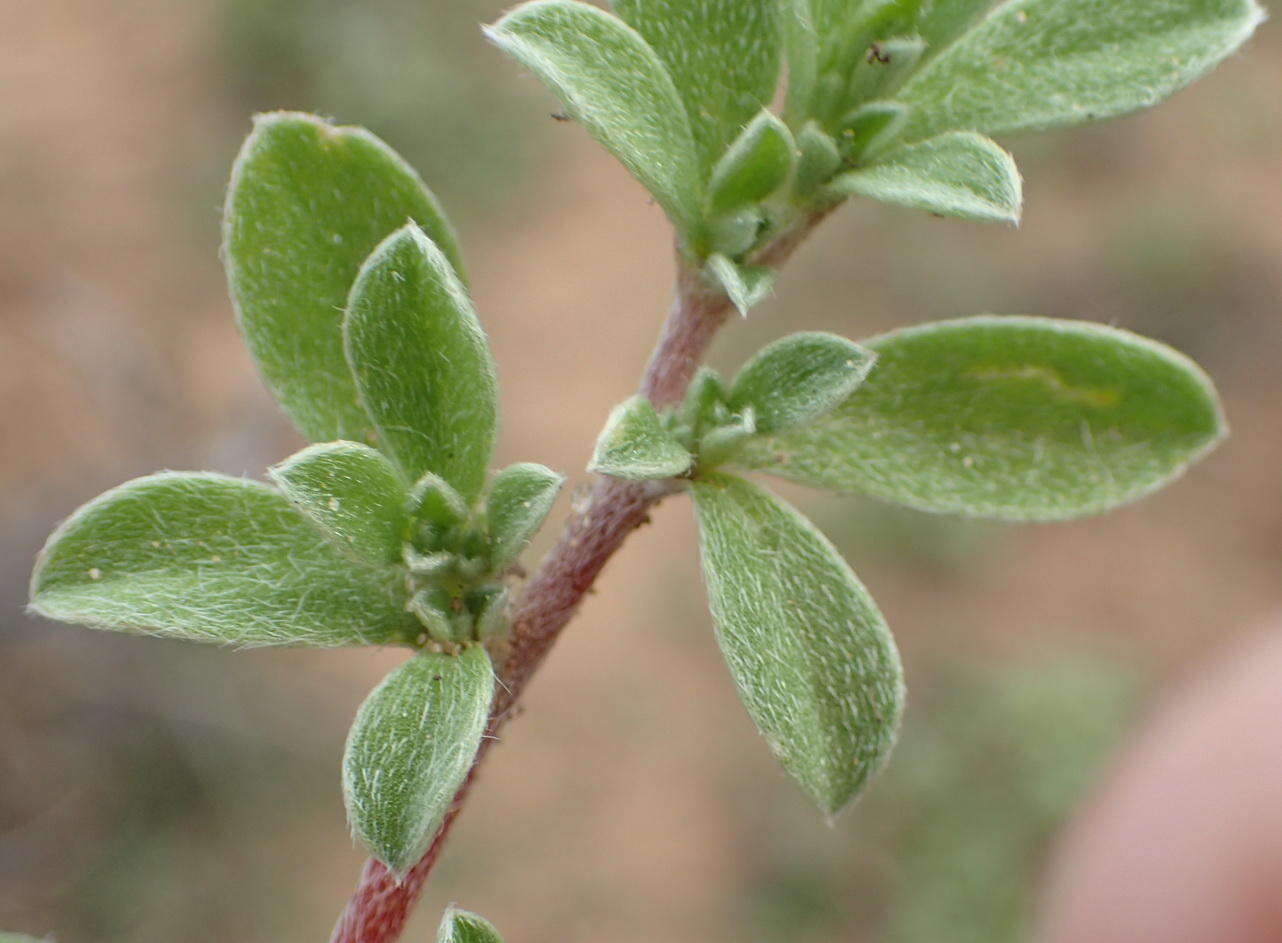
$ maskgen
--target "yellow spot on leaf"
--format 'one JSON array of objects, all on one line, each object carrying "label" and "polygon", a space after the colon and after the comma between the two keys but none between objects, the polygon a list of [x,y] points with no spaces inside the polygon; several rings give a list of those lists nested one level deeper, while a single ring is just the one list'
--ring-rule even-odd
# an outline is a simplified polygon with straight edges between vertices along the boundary
[{"label": "yellow spot on leaf", "polygon": [[1081,388],[1068,385],[1057,372],[1047,367],[1032,365],[978,368],[968,372],[968,376],[982,381],[1005,380],[1019,380],[1040,382],[1045,385],[1052,394],[1064,400],[1098,408],[1105,408],[1117,405],[1121,396],[1116,390],[1104,389]]}]

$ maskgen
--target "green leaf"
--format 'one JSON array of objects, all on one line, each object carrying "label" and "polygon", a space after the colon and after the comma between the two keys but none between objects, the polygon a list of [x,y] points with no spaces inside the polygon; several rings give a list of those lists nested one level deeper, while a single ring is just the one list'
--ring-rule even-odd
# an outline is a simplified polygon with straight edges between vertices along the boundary
[{"label": "green leaf", "polygon": [[336,127],[312,115],[273,113],[259,116],[235,163],[225,209],[223,254],[231,294],[246,341],[270,387],[301,432],[312,441],[366,440],[372,424],[361,406],[344,358],[341,328],[342,312],[352,283],[365,257],[390,233],[412,218],[429,233],[461,274],[454,234],[439,204],[410,166],[375,136],[360,128]]},{"label": "green leaf", "polygon": [[949,130],[973,130],[990,135],[1066,125],[1114,116],[1151,106],[1211,69],[1244,42],[1264,16],[1255,0],[1013,0],[1001,4],[911,78],[898,97],[914,107],[904,134],[907,141],[921,140]]},{"label": "green leaf", "polygon": [[478,603],[475,615],[475,631],[478,638],[482,640],[498,637],[506,632],[509,623],[508,612],[510,597],[509,590],[505,587],[499,587],[490,592],[485,593]]},{"label": "green leaf", "polygon": [[669,73],[658,56],[638,33],[608,13],[576,0],[535,0],[515,8],[484,32],[495,44],[532,71],[559,96],[567,111],[623,163],[651,193],[680,230],[691,234],[699,224],[702,176],[695,142],[685,108]]},{"label": "green leaf", "polygon": [[487,500],[487,517],[495,569],[499,568],[516,559],[543,524],[564,481],[562,476],[541,464],[523,463],[510,466],[496,476]]},{"label": "green leaf", "polygon": [[430,470],[446,480],[471,502],[482,488],[496,433],[497,415],[495,370],[486,338],[465,291],[444,255],[417,226],[411,223],[388,237],[366,261],[353,287],[344,326],[347,355],[362,401],[380,433],[380,444],[412,481]]},{"label": "green leaf", "polygon": [[49,618],[105,629],[246,647],[291,644],[323,647],[401,642],[417,633],[414,621],[405,611],[401,576],[391,570],[360,566],[316,533],[315,527],[278,492],[260,483],[212,474],[168,472],[128,482],[85,505],[52,534],[39,558],[31,582],[31,609]]},{"label": "green leaf", "polygon": [[837,411],[808,427],[751,445],[739,455],[744,464],[813,486],[866,493],[923,510],[1016,520],[1059,520],[1100,512],[1148,494],[1172,480],[1216,443],[1226,430],[1212,381],[1193,363],[1168,347],[1123,331],[1083,322],[1037,318],[985,316],[926,325],[888,334],[866,342],[879,359],[869,379]]},{"label": "green leaf", "polygon": [[408,535],[408,520],[405,512],[406,486],[394,466],[382,454],[367,446],[349,442],[335,442],[311,446],[269,470],[269,475],[291,502],[317,525],[325,536],[356,559],[375,564],[399,562],[402,546]]},{"label": "green leaf", "polygon": [[762,110],[726,151],[714,168],[711,179],[709,203],[712,213],[724,213],[765,200],[784,186],[791,174],[795,158],[796,145],[787,126],[770,112]]},{"label": "green leaf", "polygon": [[763,231],[764,213],[760,207],[750,206],[709,220],[704,235],[702,250],[710,256],[719,254],[734,258],[744,256],[756,246]]},{"label": "green leaf", "polygon": [[803,124],[813,113],[813,107],[818,79],[819,41],[814,20],[811,0],[780,0],[779,12],[782,40],[787,71],[785,116],[789,124],[795,127]]},{"label": "green leaf", "polygon": [[733,411],[753,408],[757,433],[765,435],[811,422],[836,408],[863,382],[873,367],[875,355],[849,340],[829,333],[805,332],[787,336],[765,347],[742,368],[731,387],[728,403]]},{"label": "green leaf", "polygon": [[842,166],[842,158],[835,141],[814,122],[808,122],[797,137],[798,151],[797,165],[794,177],[794,191],[798,197],[805,198],[831,179]]},{"label": "green leaf", "polygon": [[700,469],[704,470],[717,468],[728,462],[743,445],[757,435],[757,429],[755,411],[751,406],[747,406],[736,415],[708,430],[699,440],[697,450]]},{"label": "green leaf", "polygon": [[431,585],[417,591],[408,603],[408,608],[418,619],[428,638],[434,642],[455,646],[471,639],[472,626],[469,614],[454,608],[455,596],[442,586]]},{"label": "green leaf", "polygon": [[933,56],[944,49],[963,34],[994,6],[997,0],[933,0],[918,21],[917,29],[927,45],[926,56]]},{"label": "green leaf", "polygon": [[707,271],[723,289],[742,316],[747,317],[749,310],[768,297],[773,290],[777,275],[776,270],[763,266],[739,265],[721,252],[708,257]]},{"label": "green leaf", "polygon": [[617,13],[643,37],[663,62],[683,100],[704,171],[710,168],[747,122],[773,99],[780,66],[781,37],[776,8],[779,0],[613,0]]},{"label": "green leaf", "polygon": [[666,430],[648,399],[636,396],[614,407],[598,440],[588,471],[620,478],[638,480],[670,478],[684,474],[691,466],[693,459],[689,452]]},{"label": "green leaf", "polygon": [[851,102],[890,97],[900,88],[920,60],[925,49],[925,41],[916,35],[881,40],[855,63],[848,86],[847,100]]},{"label": "green leaf", "polygon": [[723,408],[728,395],[719,374],[706,365],[699,368],[689,386],[680,409],[680,420],[693,434],[697,434],[714,421],[718,407]]},{"label": "green leaf", "polygon": [[429,523],[447,529],[455,526],[467,518],[469,512],[467,504],[461,495],[444,479],[432,472],[425,472],[411,489],[408,507],[410,514],[415,520]]},{"label": "green leaf", "polygon": [[906,123],[908,110],[904,105],[893,102],[876,101],[863,104],[839,121],[842,150],[851,163],[863,163],[874,159],[894,141]]},{"label": "green leaf", "polygon": [[1019,223],[1022,205],[1022,184],[1020,175],[1012,157],[988,138],[970,132],[952,132],[913,146],[896,151],[882,162],[837,176],[831,184],[831,191],[842,196],[863,196],[940,215],[980,221]]},{"label": "green leaf", "polygon": [[727,475],[695,482],[693,492],[699,519],[704,576],[720,646],[747,710],[779,761],[826,813],[833,814],[861,790],[891,749],[904,703],[902,672],[893,640],[872,599],[828,540],[792,507],[750,483]]},{"label": "green leaf", "polygon": [[446,910],[438,931],[436,943],[503,943],[502,939],[491,923],[476,914],[451,906]]},{"label": "green leaf", "polygon": [[8,933],[0,932],[0,943],[47,943],[48,938],[37,938],[21,934]]},{"label": "green leaf", "polygon": [[846,81],[870,55],[872,44],[888,42],[914,28],[923,0],[813,0],[818,34],[822,45],[820,69],[826,79],[837,80],[837,84],[828,88],[842,100],[832,104],[848,104]]},{"label": "green leaf", "polygon": [[402,876],[422,857],[445,816],[479,749],[494,691],[494,671],[484,648],[474,644],[458,654],[423,652],[391,673],[367,698],[359,710],[348,737],[343,763],[343,787],[349,822],[354,833],[387,868]]}]

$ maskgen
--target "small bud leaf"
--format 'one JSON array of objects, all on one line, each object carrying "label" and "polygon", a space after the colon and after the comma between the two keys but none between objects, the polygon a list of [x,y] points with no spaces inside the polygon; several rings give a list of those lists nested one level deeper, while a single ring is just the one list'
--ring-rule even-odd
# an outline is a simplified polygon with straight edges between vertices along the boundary
[{"label": "small bud leaf", "polygon": [[754,411],[757,433],[766,435],[811,422],[836,408],[865,380],[876,358],[872,352],[836,335],[819,332],[795,333],[768,345],[743,367],[731,387],[728,404],[736,412],[750,406]]},{"label": "small bud leaf", "polygon": [[907,107],[897,102],[873,101],[861,105],[845,117],[840,123],[840,139],[842,151],[852,163],[862,163],[874,160],[892,145],[906,123],[908,111]]},{"label": "small bud leaf", "polygon": [[468,515],[468,506],[464,499],[449,483],[433,472],[425,472],[415,484],[411,490],[407,507],[410,514],[414,519],[447,530],[462,522]]},{"label": "small bud leaf", "polygon": [[727,149],[713,170],[709,198],[711,212],[715,214],[725,213],[767,199],[782,187],[791,175],[795,156],[796,145],[786,125],[767,110],[762,110]]},{"label": "small bud leaf", "polygon": [[908,77],[923,55],[925,44],[921,36],[908,36],[880,40],[855,63],[847,93],[847,100],[855,102],[891,97]]},{"label": "small bud leaf", "polygon": [[268,474],[290,501],[317,525],[325,536],[356,559],[375,564],[399,562],[402,546],[408,535],[408,520],[405,512],[406,488],[397,470],[385,456],[370,447],[356,443],[342,441],[311,446],[271,469]]},{"label": "small bud leaf", "polygon": [[708,257],[707,272],[725,292],[741,315],[746,318],[751,309],[770,295],[773,290],[777,275],[776,270],[763,266],[740,265],[724,254],[718,253]]},{"label": "small bud leaf", "polygon": [[698,444],[698,461],[701,470],[716,468],[728,462],[741,447],[757,435],[756,414],[751,406],[747,406],[728,422],[716,426],[705,432]]},{"label": "small bud leaf", "polygon": [[794,179],[794,190],[798,197],[805,198],[831,179],[842,166],[842,158],[834,139],[814,122],[808,122],[797,137],[799,154]]},{"label": "small bud leaf", "polygon": [[650,402],[642,396],[636,396],[614,407],[598,440],[589,471],[621,478],[637,480],[669,478],[684,474],[691,466],[694,458],[664,427]]},{"label": "small bud leaf", "polygon": [[845,196],[858,195],[946,216],[974,220],[1019,223],[1022,204],[1022,184],[1018,170],[1011,156],[988,138],[969,132],[951,132],[914,146],[894,151],[882,162],[838,176],[829,187],[832,192]]},{"label": "small bud leaf", "polygon": [[531,463],[511,465],[497,475],[489,492],[486,509],[491,544],[492,564],[495,569],[500,569],[516,559],[543,524],[564,481],[563,477],[545,466]]},{"label": "small bud leaf", "polygon": [[681,422],[695,435],[715,422],[715,412],[718,406],[725,404],[728,394],[718,373],[706,365],[700,367],[688,389],[681,408]]},{"label": "small bud leaf", "polygon": [[504,943],[493,925],[479,915],[451,906],[446,911],[438,931],[436,943]]}]

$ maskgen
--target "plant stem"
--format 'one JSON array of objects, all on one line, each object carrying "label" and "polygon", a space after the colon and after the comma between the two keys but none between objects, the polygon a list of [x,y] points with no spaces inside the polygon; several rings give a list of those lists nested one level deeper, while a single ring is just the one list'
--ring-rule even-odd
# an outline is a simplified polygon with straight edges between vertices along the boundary
[{"label": "plant stem", "polygon": [[[426,854],[400,883],[377,859],[367,860],[358,885],[332,932],[331,943],[393,943],[398,939],[477,776],[481,763],[507,721],[512,717],[527,684],[605,566],[629,535],[648,521],[650,509],[680,486],[672,482],[633,482],[599,476],[584,507],[570,515],[561,536],[527,586],[514,611],[508,649],[498,672],[499,682],[486,733],[472,767]],[[679,256],[676,298],[641,382],[640,392],[660,408],[679,403],[716,334],[733,308],[725,294],[706,285],[699,271]],[[781,265],[829,211],[825,210],[808,216],[783,232],[751,260],[756,264]]]}]

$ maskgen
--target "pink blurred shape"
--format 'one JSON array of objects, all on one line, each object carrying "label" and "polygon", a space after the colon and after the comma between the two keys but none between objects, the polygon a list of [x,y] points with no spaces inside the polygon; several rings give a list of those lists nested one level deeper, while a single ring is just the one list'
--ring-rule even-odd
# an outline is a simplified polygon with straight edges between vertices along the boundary
[{"label": "pink blurred shape", "polygon": [[1041,910],[1039,943],[1279,943],[1282,939],[1282,623],[1280,619],[1192,678],[1161,705],[1125,751],[1088,806],[1069,827],[1051,864]]}]

